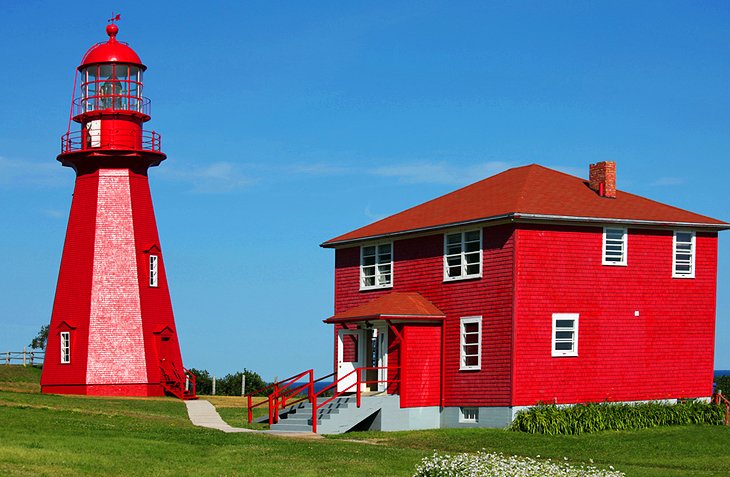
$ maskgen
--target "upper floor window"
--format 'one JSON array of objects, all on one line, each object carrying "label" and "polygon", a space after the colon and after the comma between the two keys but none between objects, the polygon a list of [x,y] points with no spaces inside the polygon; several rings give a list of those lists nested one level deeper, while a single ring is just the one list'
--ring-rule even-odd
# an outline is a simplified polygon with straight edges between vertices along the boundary
[{"label": "upper floor window", "polygon": [[574,356],[578,356],[578,321],[579,315],[574,313],[554,313],[552,317],[553,321],[552,332],[552,357]]},{"label": "upper floor window", "polygon": [[603,265],[627,265],[627,228],[613,228],[605,227],[603,231]]},{"label": "upper floor window", "polygon": [[673,277],[682,278],[694,278],[695,274],[695,232],[691,231],[675,231],[673,243]]},{"label": "upper floor window", "polygon": [[361,289],[386,288],[392,286],[392,243],[381,243],[383,244],[370,245],[361,247],[361,258],[360,277]]},{"label": "upper floor window", "polygon": [[149,257],[149,287],[158,287],[158,263],[159,259],[158,255],[154,255],[150,254]]},{"label": "upper floor window", "polygon": [[66,331],[60,333],[60,358],[62,364],[66,364],[71,362],[70,357],[70,332]]},{"label": "upper floor window", "polygon": [[477,370],[481,369],[481,332],[482,316],[470,317],[461,318],[460,323],[460,370]]},{"label": "upper floor window", "polygon": [[481,277],[482,247],[482,235],[481,228],[477,230],[465,231],[446,234],[444,244],[444,280],[455,280],[469,278]]}]

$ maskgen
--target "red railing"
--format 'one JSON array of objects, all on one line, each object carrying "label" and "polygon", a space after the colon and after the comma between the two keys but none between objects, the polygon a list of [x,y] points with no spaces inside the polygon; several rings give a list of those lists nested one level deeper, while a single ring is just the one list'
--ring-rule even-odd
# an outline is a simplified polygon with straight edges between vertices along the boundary
[{"label": "red railing", "polygon": [[[389,375],[391,370],[399,369],[396,367],[360,367],[340,377],[331,384],[313,395],[311,402],[312,406],[312,432],[317,433],[317,414],[318,410],[344,394],[353,392],[352,388],[355,387],[356,399],[356,405],[359,409],[361,405],[362,384],[394,383],[398,383],[400,379],[390,379],[362,380],[362,372],[372,370],[387,370]],[[341,390],[337,390],[338,384],[345,379],[349,378],[355,373],[355,383]],[[316,402],[318,397],[331,389],[335,389],[333,395],[321,403]]]},{"label": "red railing", "polygon": [[151,102],[149,98],[136,95],[132,93],[126,94],[122,93],[118,94],[106,94],[101,93],[90,95],[85,97],[75,98],[73,101],[73,116],[99,111],[127,111],[137,112],[147,116],[151,116]]},{"label": "red railing", "polygon": [[[268,424],[276,424],[279,420],[279,410],[306,400],[312,405],[312,426],[313,432],[317,432],[317,411],[335,399],[347,393],[356,392],[356,404],[359,409],[361,402],[362,384],[393,383],[398,383],[400,379],[362,380],[362,372],[372,370],[396,370],[398,367],[360,367],[338,378],[332,383],[315,393],[314,384],[332,377],[334,373],[315,379],[313,370],[309,369],[282,381],[277,381],[246,395],[247,399],[247,419],[250,424],[253,419],[253,409],[268,404]],[[341,390],[337,390],[338,384],[349,378],[355,373],[355,383]],[[264,395],[270,388],[271,392],[266,400],[253,404],[253,397]],[[333,396],[321,403],[316,402],[318,398],[334,388]],[[307,381],[301,381],[306,375]],[[296,388],[295,383],[300,383]]]},{"label": "red railing", "polygon": [[66,153],[78,151],[101,149],[140,150],[160,152],[161,148],[161,135],[154,131],[141,130],[138,134],[131,132],[124,133],[120,131],[113,134],[105,134],[98,132],[93,136],[86,131],[77,131],[69,132],[61,136],[61,152]]},{"label": "red railing", "polygon": [[730,425],[730,401],[720,392],[713,394],[712,403],[725,407],[725,415],[724,422],[725,426]]},{"label": "red railing", "polygon": [[[276,381],[266,386],[246,395],[247,399],[247,414],[248,422],[251,423],[253,418],[252,413],[253,408],[259,407],[268,402],[269,413],[268,418],[269,424],[278,422],[278,409],[312,398],[314,381],[313,376],[314,370],[310,369],[281,381]],[[253,405],[252,398],[257,395],[262,395],[269,389],[273,391],[268,395],[268,399]],[[308,379],[305,383],[295,388],[291,387],[296,383],[301,381],[306,375]],[[292,401],[290,399],[302,393],[306,389],[307,391],[306,396]]]},{"label": "red railing", "polygon": [[196,376],[184,367],[178,368],[173,362],[170,366],[161,361],[160,366],[161,379],[160,383],[164,390],[172,394],[180,399],[193,399],[197,398],[196,393]]}]

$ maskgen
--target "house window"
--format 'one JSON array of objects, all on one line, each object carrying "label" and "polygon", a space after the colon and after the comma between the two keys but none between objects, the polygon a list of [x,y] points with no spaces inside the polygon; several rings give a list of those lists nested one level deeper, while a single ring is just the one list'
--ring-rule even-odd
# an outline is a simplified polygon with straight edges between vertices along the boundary
[{"label": "house window", "polygon": [[462,423],[477,423],[479,419],[479,407],[460,407],[459,422]]},{"label": "house window", "polygon": [[361,283],[361,289],[387,288],[392,286],[392,242],[361,247],[361,265],[360,269]]},{"label": "house window", "polygon": [[605,227],[603,231],[603,265],[627,265],[627,229],[623,228],[611,228]]},{"label": "house window", "polygon": [[552,357],[578,356],[578,322],[579,314],[554,313],[552,321]]},{"label": "house window", "polygon": [[689,231],[675,231],[673,244],[673,277],[680,278],[694,278],[695,274],[695,232]]},{"label": "house window", "polygon": [[70,332],[66,331],[60,333],[60,353],[61,363],[64,364],[70,363]]},{"label": "house window", "polygon": [[481,330],[482,316],[475,317],[465,317],[460,320],[460,370],[477,370],[481,369]]},{"label": "house window", "polygon": [[158,255],[149,255],[149,287],[158,287]]},{"label": "house window", "polygon": [[444,280],[456,280],[470,278],[481,277],[482,247],[482,234],[481,229],[445,234],[444,249]]}]

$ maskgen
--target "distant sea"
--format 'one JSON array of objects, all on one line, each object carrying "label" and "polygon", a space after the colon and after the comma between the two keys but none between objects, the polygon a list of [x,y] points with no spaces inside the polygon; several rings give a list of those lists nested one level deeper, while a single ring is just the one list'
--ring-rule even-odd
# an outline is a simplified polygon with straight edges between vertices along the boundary
[{"label": "distant sea", "polygon": [[714,375],[715,377],[722,376],[730,376],[730,370],[716,370],[714,371]]}]

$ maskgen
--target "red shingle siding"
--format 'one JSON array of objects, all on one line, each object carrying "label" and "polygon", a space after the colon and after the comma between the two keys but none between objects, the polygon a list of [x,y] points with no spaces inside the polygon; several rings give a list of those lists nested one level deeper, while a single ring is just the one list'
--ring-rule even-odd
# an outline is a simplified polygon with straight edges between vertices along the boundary
[{"label": "red shingle siding", "polygon": [[[388,289],[359,292],[359,247],[349,247],[336,250],[335,291],[335,313],[340,313],[389,292],[418,292],[445,313],[445,335],[444,404],[448,406],[463,405],[508,405],[510,397],[511,335],[513,252],[512,225],[484,228],[483,278],[445,283],[443,279],[443,233],[394,241],[393,287]],[[483,315],[482,371],[459,372],[459,321],[461,317]],[[412,375],[407,380],[418,378]],[[395,365],[391,357],[390,365]]]},{"label": "red shingle siding", "polygon": [[[95,232],[96,204],[99,178],[97,174],[87,174],[77,178],[71,208],[51,320],[48,341],[41,380],[42,386],[65,385],[86,385],[86,375],[89,315]],[[64,321],[75,327],[71,332],[71,364],[60,364],[60,342],[58,326]]]},{"label": "red shingle siding", "polygon": [[[540,401],[566,403],[610,400],[624,401],[707,396],[711,394],[714,346],[717,233],[698,233],[696,244],[696,276],[693,280],[672,278],[672,230],[628,229],[628,266],[602,266],[602,227],[521,226],[517,233],[517,271],[513,405],[530,405]],[[579,315],[578,357],[551,357],[553,313],[575,313]]]},{"label": "red shingle siding", "polygon": [[441,367],[441,326],[431,325],[405,325],[404,330],[405,346],[403,346],[405,359],[404,368],[406,377],[401,396],[401,407],[436,406],[440,405]]}]

